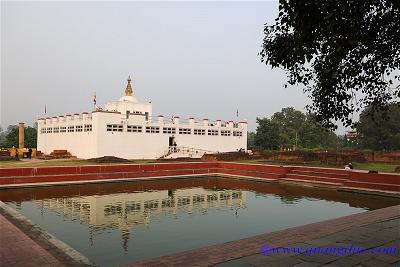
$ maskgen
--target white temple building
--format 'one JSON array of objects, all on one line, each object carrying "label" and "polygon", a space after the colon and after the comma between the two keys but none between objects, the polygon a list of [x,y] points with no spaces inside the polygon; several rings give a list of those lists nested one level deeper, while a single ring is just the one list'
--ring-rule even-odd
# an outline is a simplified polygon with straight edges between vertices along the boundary
[{"label": "white temple building", "polygon": [[154,119],[152,115],[152,104],[148,102],[139,102],[133,95],[130,76],[124,95],[117,101],[112,101],[106,104],[104,109],[96,108],[94,112],[38,119],[38,128],[37,149],[43,153],[48,154],[55,150],[67,150],[73,155],[85,159],[106,156],[114,156],[129,159],[148,159],[186,157],[201,157],[204,153],[229,152],[247,149],[247,122],[219,121],[212,122],[207,119],[196,121],[193,117],[182,121],[177,115],[168,120],[161,115]]}]

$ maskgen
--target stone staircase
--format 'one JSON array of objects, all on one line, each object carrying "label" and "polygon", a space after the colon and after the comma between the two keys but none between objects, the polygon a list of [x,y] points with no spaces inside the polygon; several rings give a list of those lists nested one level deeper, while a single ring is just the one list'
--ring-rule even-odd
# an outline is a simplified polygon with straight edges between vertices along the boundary
[{"label": "stone staircase", "polygon": [[194,148],[181,146],[173,147],[175,146],[170,146],[166,152],[158,159],[166,159],[187,158],[200,158],[206,153],[214,153],[214,152],[201,149]]},{"label": "stone staircase", "polygon": [[315,168],[317,169],[309,168],[295,167],[289,171],[282,180],[290,182],[305,183],[324,185],[330,186],[337,187],[343,186],[345,182],[349,180],[349,173],[345,171],[338,170]]},{"label": "stone staircase", "polygon": [[396,192],[400,191],[400,176],[395,174],[381,174],[367,173],[358,171],[354,171],[337,169],[317,168],[309,167],[306,168],[302,167],[292,167],[281,180],[294,183],[312,184],[322,186],[327,186],[337,188],[344,190],[363,189],[369,191],[379,190],[382,191],[392,191]]}]

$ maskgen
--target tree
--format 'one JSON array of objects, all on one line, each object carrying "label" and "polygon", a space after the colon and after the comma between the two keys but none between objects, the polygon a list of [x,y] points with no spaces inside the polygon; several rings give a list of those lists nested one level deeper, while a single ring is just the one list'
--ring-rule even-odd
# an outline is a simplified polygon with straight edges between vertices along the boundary
[{"label": "tree", "polygon": [[396,0],[341,0],[337,1],[317,0],[280,0],[278,17],[273,25],[266,25],[264,31],[265,35],[261,54],[261,61],[274,68],[278,67],[286,70],[288,78],[288,84],[292,85],[296,84],[303,85],[304,90],[312,100],[312,104],[307,107],[309,111],[316,114],[316,119],[325,126],[336,128],[334,121],[342,121],[347,127],[353,123],[352,114],[369,105],[373,110],[386,110],[389,103],[399,103],[400,95],[400,2]]},{"label": "tree", "polygon": [[360,142],[362,147],[377,150],[391,150],[400,149],[400,105],[393,104],[389,106],[390,117],[388,119],[385,113],[377,111],[370,107],[368,107],[361,113],[359,121],[357,125],[357,130],[360,135]]},{"label": "tree", "polygon": [[318,148],[337,147],[339,144],[339,140],[335,133],[326,129],[315,119],[315,114],[305,114],[300,111],[296,110],[292,107],[287,107],[278,112],[274,113],[270,118],[257,118],[258,126],[256,130],[255,141],[256,146],[266,149],[278,149],[280,146],[289,147],[296,145],[301,148]]},{"label": "tree", "polygon": [[5,142],[6,138],[6,132],[2,130],[4,129],[1,127],[0,128],[0,147],[1,147],[5,146],[2,144]]},{"label": "tree", "polygon": [[37,146],[37,128],[32,127],[28,126],[29,127],[25,127],[24,135],[24,139],[25,147],[30,148],[36,148]]},{"label": "tree", "polygon": [[301,141],[300,139],[301,146],[308,148],[321,148],[336,147],[340,146],[341,141],[339,137],[333,132],[328,130],[315,119],[315,114],[309,113],[306,115],[306,119],[301,129],[300,133]]},{"label": "tree", "polygon": [[267,118],[257,118],[257,123],[258,125],[256,130],[255,141],[255,145],[262,148],[267,149],[273,150],[278,148],[280,144],[279,128],[279,124]]},{"label": "tree", "polygon": [[[2,147],[14,147],[12,146],[18,147],[19,139],[19,130],[17,125],[9,125],[6,131],[2,134],[4,137],[0,145]],[[29,126],[24,128],[24,143],[25,147],[36,148],[37,144],[37,129]]]},{"label": "tree", "polygon": [[296,145],[298,141],[302,126],[306,120],[306,116],[300,111],[296,110],[292,107],[287,107],[278,112],[274,113],[271,119],[277,126],[277,130],[279,131],[280,141],[280,145],[291,146]]},{"label": "tree", "polygon": [[16,125],[9,125],[5,133],[5,138],[2,144],[2,146],[7,147],[14,147],[12,146],[18,147],[18,126]]},{"label": "tree", "polygon": [[254,147],[255,145],[255,132],[248,132],[247,137],[247,146],[249,149]]}]

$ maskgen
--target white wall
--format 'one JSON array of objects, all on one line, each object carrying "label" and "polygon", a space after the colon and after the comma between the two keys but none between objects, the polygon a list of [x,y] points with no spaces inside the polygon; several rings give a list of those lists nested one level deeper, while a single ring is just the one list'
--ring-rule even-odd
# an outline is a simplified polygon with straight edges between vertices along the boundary
[{"label": "white wall", "polygon": [[71,117],[71,119],[61,120],[61,118],[55,119],[38,120],[38,128],[37,149],[42,152],[46,154],[50,154],[53,150],[68,150],[71,154],[80,158],[90,158],[94,155],[96,147],[96,139],[93,130],[90,132],[85,132],[82,129],[82,132],[67,132],[51,133],[41,134],[41,128],[67,127],[71,125],[79,125],[92,124],[92,130],[94,126],[90,118],[81,119]]},{"label": "white wall", "polygon": [[[236,151],[239,149],[247,149],[247,123],[239,123],[238,128],[234,128],[232,123],[227,124],[225,128],[218,123],[213,123],[212,127],[208,121],[195,123],[192,119],[189,123],[180,123],[179,119],[175,118],[173,123],[164,124],[162,118],[157,122],[146,122],[144,115],[130,115],[128,119],[124,118],[123,114],[116,112],[97,111],[92,113],[91,119],[78,119],[77,116],[64,122],[60,120],[53,121],[50,119],[38,121],[38,150],[47,154],[56,149],[66,149],[73,155],[79,158],[89,158],[107,156],[114,156],[129,159],[155,159],[161,157],[168,151],[169,143],[169,137],[173,136],[177,146],[194,148],[217,152],[225,152]],[[49,127],[90,124],[92,124],[92,132],[41,133],[41,127]],[[221,130],[242,131],[243,136],[221,136]],[[123,132],[107,131],[107,124],[112,124],[123,125]],[[138,125],[142,126],[142,132],[127,132],[127,125]],[[159,126],[159,133],[145,133],[146,126]],[[192,129],[190,135],[179,134],[179,127]],[[163,127],[169,127],[176,128],[176,133],[163,133]],[[215,129],[219,130],[219,136],[210,136],[207,132],[208,129]],[[194,135],[194,129],[205,129],[205,135]]]}]

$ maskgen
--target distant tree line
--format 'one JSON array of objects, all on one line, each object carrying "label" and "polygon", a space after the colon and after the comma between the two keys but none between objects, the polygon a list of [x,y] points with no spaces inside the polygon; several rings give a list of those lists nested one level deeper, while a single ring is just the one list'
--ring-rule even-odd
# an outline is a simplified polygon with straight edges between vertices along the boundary
[{"label": "distant tree line", "polygon": [[304,114],[303,112],[296,110],[292,107],[287,107],[278,112],[274,113],[270,118],[257,118],[257,122],[258,126],[254,135],[254,145],[259,148],[271,150],[277,150],[281,148],[291,148],[295,146],[299,148],[316,148],[335,147],[338,145],[339,139],[337,135],[333,132],[328,130],[316,121],[315,116],[311,113]]},{"label": "distant tree line", "polygon": [[[18,125],[9,125],[6,130],[3,130],[0,126],[0,147],[10,148],[14,146],[14,147],[18,147],[18,140],[19,132]],[[35,124],[34,127],[27,126],[24,130],[24,141],[25,147],[30,148],[36,148],[37,146],[37,127]]]},{"label": "distant tree line", "polygon": [[359,121],[356,124],[356,129],[358,133],[358,138],[357,142],[348,141],[345,136],[339,136],[319,123],[313,113],[304,113],[291,107],[284,108],[279,112],[274,113],[270,118],[257,118],[257,128],[255,133],[250,132],[248,135],[248,148],[255,147],[268,150],[278,150],[281,148],[292,148],[295,144],[298,149],[317,149],[340,148],[351,148],[381,150],[396,150],[400,149],[400,105],[396,104],[391,104],[386,111],[381,111],[368,107],[361,113]]}]

